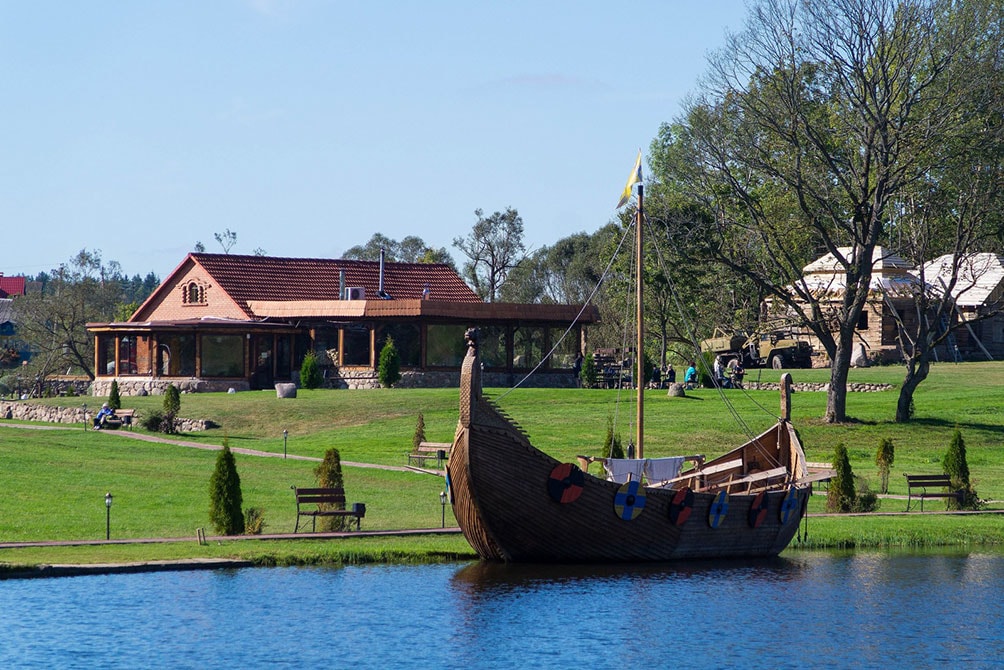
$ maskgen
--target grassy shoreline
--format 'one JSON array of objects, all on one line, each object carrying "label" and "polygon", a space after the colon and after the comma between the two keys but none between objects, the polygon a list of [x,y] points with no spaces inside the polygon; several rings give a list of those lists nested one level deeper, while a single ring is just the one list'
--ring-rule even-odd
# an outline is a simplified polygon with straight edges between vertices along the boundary
[{"label": "grassy shoreline", "polygon": [[[106,525],[105,491],[113,492],[112,538],[193,537],[200,526],[208,529],[208,482],[215,459],[215,451],[135,440],[121,434],[84,431],[80,425],[40,431],[3,419],[0,434],[3,491],[0,495],[0,542],[103,539]],[[427,440],[450,441],[457,420],[455,389],[381,389],[369,391],[301,391],[296,399],[276,399],[274,392],[187,395],[182,398],[182,416],[212,419],[223,428],[178,436],[181,440],[216,447],[222,444],[272,453],[277,457],[236,456],[245,505],[264,509],[267,533],[290,532],[295,521],[291,487],[313,483],[313,461],[281,458],[285,446],[290,455],[319,459],[327,448],[338,447],[343,461],[403,467],[419,411],[424,415]],[[847,445],[854,473],[878,489],[874,455],[880,439],[890,437],[897,447],[889,493],[906,495],[904,473],[940,472],[940,460],[957,425],[965,437],[972,479],[981,499],[1004,499],[1004,363],[938,364],[917,393],[915,421],[905,425],[893,422],[897,391],[848,394],[849,423],[832,426],[821,422],[826,394],[811,391],[794,394],[794,417],[810,461],[828,461],[837,442]],[[211,558],[227,558],[265,565],[466,560],[474,556],[461,536],[232,541],[206,546],[190,543],[0,549],[0,567],[77,563],[84,564]],[[768,391],[726,392],[745,425],[734,425],[714,390],[699,390],[675,400],[656,390],[647,393],[647,456],[700,452],[713,456],[774,422],[778,394]],[[502,407],[524,425],[536,444],[556,458],[572,461],[577,453],[599,454],[608,419],[616,419],[618,432],[628,435],[633,406],[609,407],[616,390],[520,389],[501,398]],[[1004,526],[999,515],[948,516],[912,514],[894,516],[810,517],[807,550],[870,547],[1004,546]],[[370,530],[439,528],[441,477],[402,471],[344,466],[347,497],[368,504],[363,527]],[[851,371],[851,382],[899,384],[902,369],[882,367]],[[160,409],[161,397],[127,398],[122,403],[143,413]],[[791,370],[796,381],[827,382],[827,370]],[[31,401],[79,407],[79,397]],[[906,501],[883,500],[880,512],[903,510]],[[814,496],[809,513],[822,512],[823,498]],[[764,381],[777,377],[773,371],[761,371]],[[940,509],[940,502],[929,500],[928,509]],[[446,524],[454,524],[447,506]]]}]

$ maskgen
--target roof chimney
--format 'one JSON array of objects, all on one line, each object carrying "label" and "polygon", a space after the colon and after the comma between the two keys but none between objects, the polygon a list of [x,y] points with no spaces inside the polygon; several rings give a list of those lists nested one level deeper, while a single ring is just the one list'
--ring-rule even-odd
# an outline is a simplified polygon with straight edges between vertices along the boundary
[{"label": "roof chimney", "polygon": [[382,246],[380,250],[379,271],[379,275],[378,296],[383,299],[390,299],[391,297],[384,291],[384,277],[385,255],[385,250]]}]

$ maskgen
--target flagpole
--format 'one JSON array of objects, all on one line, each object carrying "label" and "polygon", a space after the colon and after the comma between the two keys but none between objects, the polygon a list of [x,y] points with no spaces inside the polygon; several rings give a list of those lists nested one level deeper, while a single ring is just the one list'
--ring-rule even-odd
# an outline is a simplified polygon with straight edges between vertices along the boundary
[{"label": "flagpole", "polygon": [[637,302],[636,309],[637,332],[636,353],[635,357],[637,405],[636,410],[636,431],[637,458],[644,458],[643,440],[644,430],[644,411],[643,406],[644,378],[645,374],[644,365],[643,277],[643,184],[638,182],[638,203],[636,215],[636,298]]}]

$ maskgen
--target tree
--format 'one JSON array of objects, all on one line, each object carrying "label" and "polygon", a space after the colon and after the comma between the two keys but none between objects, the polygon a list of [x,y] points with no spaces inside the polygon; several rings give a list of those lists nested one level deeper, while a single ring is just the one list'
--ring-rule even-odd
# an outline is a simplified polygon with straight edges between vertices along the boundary
[{"label": "tree", "polygon": [[240,479],[237,471],[234,456],[225,440],[222,450],[218,453],[215,468],[210,480],[210,520],[215,530],[222,535],[238,535],[244,533],[244,517],[242,511],[242,497]]},{"label": "tree", "polygon": [[587,352],[584,357],[582,368],[580,372],[580,376],[583,388],[595,388],[597,385],[597,378],[598,374],[594,356],[592,352]]},{"label": "tree", "polygon": [[428,245],[420,238],[416,236],[407,236],[399,242],[380,233],[375,233],[366,244],[353,246],[343,253],[342,257],[346,259],[367,260],[374,261],[379,260],[381,249],[385,254],[385,260],[393,262],[424,263],[439,263],[455,267],[453,259],[445,248],[434,248]]},{"label": "tree", "polygon": [[229,254],[230,249],[236,244],[237,233],[227,228],[224,233],[214,233],[214,237],[223,250],[224,254]]},{"label": "tree", "polygon": [[852,471],[846,446],[841,442],[836,445],[833,461],[835,475],[828,484],[826,507],[828,512],[839,512],[844,513],[852,511],[855,505],[856,497],[854,477]]},{"label": "tree", "polygon": [[[846,419],[847,378],[857,322],[869,296],[874,248],[888,239],[888,223],[899,197],[930,170],[936,147],[951,143],[961,130],[956,118],[966,105],[966,45],[981,34],[987,10],[929,0],[826,0],[811,3],[798,0],[773,0],[753,3],[745,31],[729,38],[727,46],[713,58],[705,88],[687,104],[683,121],[663,127],[653,147],[657,177],[701,206],[709,223],[681,230],[691,234],[683,248],[699,250],[693,262],[714,262],[748,279],[784,315],[812,331],[832,361],[825,419],[832,423]],[[802,280],[802,267],[823,251],[831,254],[843,280],[838,299]],[[959,82],[948,96],[949,82]]]},{"label": "tree", "polygon": [[117,380],[113,380],[110,387],[108,404],[110,409],[115,410],[121,409],[121,400]]},{"label": "tree", "polygon": [[94,338],[85,331],[87,322],[113,321],[117,307],[122,300],[122,280],[118,263],[103,264],[99,251],[82,250],[69,262],[53,270],[51,276],[41,272],[42,280],[25,295],[18,298],[14,304],[18,335],[29,347],[33,353],[28,372],[42,383],[49,375],[74,370],[93,379]]},{"label": "tree", "polygon": [[614,429],[613,417],[608,417],[607,428],[602,454],[604,458],[619,459],[623,459],[625,455],[623,450],[621,438],[620,434],[615,434]]},{"label": "tree", "polygon": [[378,377],[382,386],[387,388],[391,387],[401,379],[400,368],[400,357],[392,338],[388,336],[380,353],[378,367]]},{"label": "tree", "polygon": [[945,474],[949,475],[952,489],[961,493],[961,500],[956,500],[952,498],[946,498],[948,509],[976,509],[979,505],[979,499],[970,482],[970,473],[967,459],[965,442],[960,430],[957,426],[954,431],[950,445],[943,459],[943,469]]},{"label": "tree", "polygon": [[424,416],[421,412],[419,413],[413,438],[413,451],[418,452],[418,449],[421,444],[426,441]]},{"label": "tree", "polygon": [[315,389],[320,387],[323,383],[323,375],[319,367],[316,354],[312,351],[307,351],[301,364],[300,375],[300,383],[303,388],[308,389]]},{"label": "tree", "polygon": [[[318,488],[339,488],[344,489],[344,481],[340,461],[340,453],[336,448],[326,450],[322,462],[314,469]],[[321,529],[329,532],[343,530],[347,525],[346,518],[338,516],[321,517]],[[345,510],[345,504],[324,503],[318,506],[323,510]]]},{"label": "tree", "polygon": [[477,294],[489,302],[494,302],[498,299],[500,290],[510,273],[525,257],[526,248],[523,242],[523,221],[515,209],[509,207],[503,212],[496,212],[485,219],[482,209],[474,210],[478,220],[466,238],[455,237],[453,244],[467,256],[468,260],[464,265],[462,273]]},{"label": "tree", "polygon": [[895,457],[894,445],[891,439],[887,438],[883,438],[880,443],[876,455],[876,465],[878,466],[880,477],[880,493],[884,494],[888,494],[888,486],[889,476]]},{"label": "tree", "polygon": [[162,418],[161,427],[162,432],[172,434],[176,432],[177,419],[181,404],[180,396],[180,392],[174,384],[169,384],[164,393],[163,408],[164,413]]}]

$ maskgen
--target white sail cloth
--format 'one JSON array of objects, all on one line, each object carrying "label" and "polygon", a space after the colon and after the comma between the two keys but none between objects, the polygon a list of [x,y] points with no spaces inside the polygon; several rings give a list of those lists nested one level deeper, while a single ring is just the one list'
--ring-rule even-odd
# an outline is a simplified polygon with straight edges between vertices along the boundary
[{"label": "white sail cloth", "polygon": [[668,480],[677,477],[682,469],[684,457],[666,457],[651,459],[605,459],[603,465],[609,480],[619,483],[624,483],[630,480],[640,481],[643,474],[650,483]]}]

